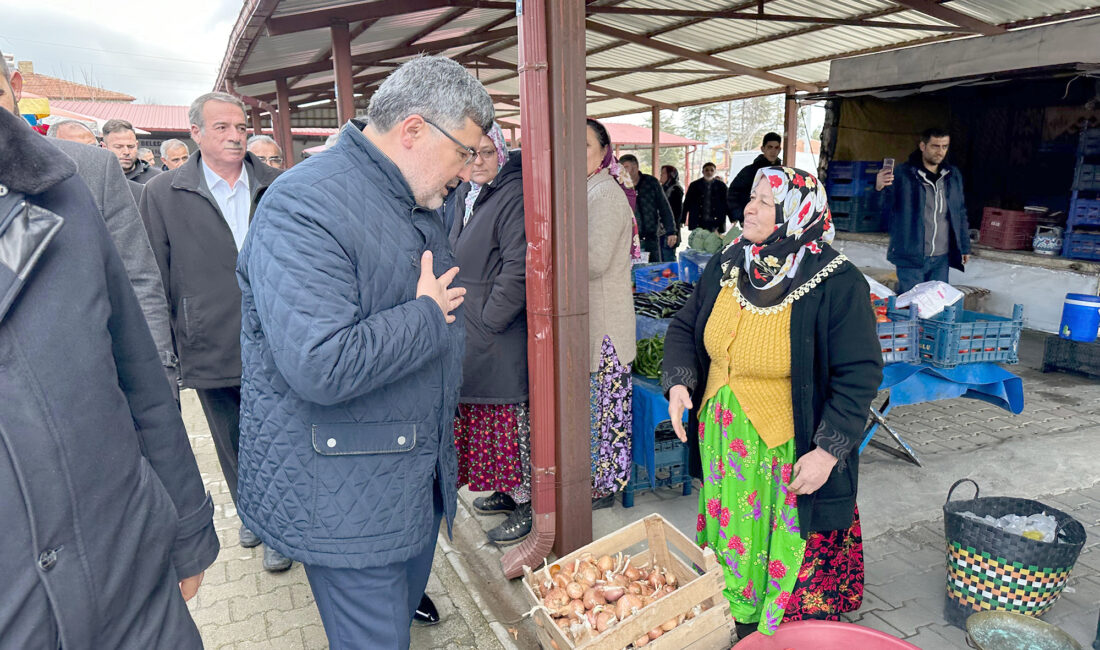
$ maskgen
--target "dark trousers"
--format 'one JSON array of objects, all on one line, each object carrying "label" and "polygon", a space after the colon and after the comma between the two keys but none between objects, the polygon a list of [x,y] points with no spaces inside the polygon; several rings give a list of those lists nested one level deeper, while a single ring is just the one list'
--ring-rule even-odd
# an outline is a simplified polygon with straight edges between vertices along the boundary
[{"label": "dark trousers", "polygon": [[196,389],[203,410],[216,448],[218,458],[233,501],[235,506],[237,502],[239,436],[239,420],[241,393],[239,385],[230,387],[207,389]]},{"label": "dark trousers", "polygon": [[668,262],[676,261],[676,254],[674,248],[667,246],[667,235],[659,238],[649,239],[641,239],[641,246],[642,250],[650,254],[649,263]]},{"label": "dark trousers", "polygon": [[435,552],[435,540],[443,512],[441,492],[436,486],[434,500],[434,523],[431,534],[431,542],[425,551],[409,560],[384,566],[359,569],[334,568],[315,565],[304,566],[321,617],[331,650],[348,650],[364,648],[397,649],[406,650],[410,647],[410,625],[427,584]]},{"label": "dark trousers", "polygon": [[898,279],[898,295],[910,290],[918,284],[930,281],[937,281],[948,282],[949,268],[948,255],[942,255],[927,258],[921,267],[896,266],[896,271]]}]

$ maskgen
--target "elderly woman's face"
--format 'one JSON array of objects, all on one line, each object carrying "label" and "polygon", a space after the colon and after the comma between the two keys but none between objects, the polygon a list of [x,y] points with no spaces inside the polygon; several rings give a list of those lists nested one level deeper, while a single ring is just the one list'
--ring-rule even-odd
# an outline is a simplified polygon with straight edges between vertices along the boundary
[{"label": "elderly woman's face", "polygon": [[606,147],[601,146],[595,131],[590,127],[586,127],[586,167],[587,175],[591,175],[597,171],[606,153]]},{"label": "elderly woman's face", "polygon": [[748,241],[759,244],[769,237],[776,228],[776,206],[774,196],[767,177],[762,177],[752,191],[749,202],[744,209],[743,237]]},{"label": "elderly woman's face", "polygon": [[496,147],[492,141],[487,135],[483,135],[477,149],[477,156],[472,164],[471,181],[480,184],[485,184],[491,182],[498,175],[499,171]]}]

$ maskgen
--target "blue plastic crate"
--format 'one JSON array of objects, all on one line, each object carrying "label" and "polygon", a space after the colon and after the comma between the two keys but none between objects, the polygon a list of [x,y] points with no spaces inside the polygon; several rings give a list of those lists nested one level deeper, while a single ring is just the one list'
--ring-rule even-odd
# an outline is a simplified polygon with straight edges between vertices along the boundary
[{"label": "blue plastic crate", "polygon": [[920,319],[919,355],[921,361],[930,363],[935,367],[952,368],[962,364],[987,362],[1013,364],[1018,363],[1018,348],[1023,325],[1023,305],[1016,304],[1011,318],[965,310],[955,305],[948,306],[941,314],[929,319]]},{"label": "blue plastic crate", "polygon": [[1067,224],[1071,230],[1074,226],[1094,225],[1100,225],[1100,199],[1092,199],[1082,198],[1075,191],[1067,218]]},{"label": "blue plastic crate", "polygon": [[826,172],[826,182],[832,182],[845,180],[850,181],[869,178],[873,184],[875,177],[882,167],[882,160],[866,161],[838,161],[834,160],[829,162]]},{"label": "blue plastic crate", "polygon": [[636,340],[640,341],[644,339],[665,336],[672,319],[668,318],[653,318],[640,315],[635,315],[636,327]]},{"label": "blue plastic crate", "polygon": [[706,265],[714,255],[690,249],[686,249],[679,253],[679,279],[683,282],[694,284],[698,282]]},{"label": "blue plastic crate", "polygon": [[623,507],[629,508],[634,506],[634,492],[638,490],[681,486],[684,497],[692,494],[692,481],[689,471],[689,448],[685,443],[681,443],[672,432],[671,425],[666,422],[661,424],[654,433],[654,460],[655,476],[650,477],[644,465],[634,462],[627,484],[623,490]]},{"label": "blue plastic crate", "polygon": [[872,176],[872,179],[846,180],[835,181],[831,180],[826,183],[826,194],[831,199],[835,197],[848,197],[869,195],[875,192],[875,180]]},{"label": "blue plastic crate", "polygon": [[1100,190],[1100,164],[1095,164],[1080,162],[1080,158],[1076,169],[1075,178],[1073,189],[1078,190]]},{"label": "blue plastic crate", "polygon": [[1079,137],[1078,152],[1078,156],[1085,156],[1100,155],[1100,128],[1095,128],[1082,131]]},{"label": "blue plastic crate", "polygon": [[1065,235],[1063,254],[1064,257],[1094,261],[1100,261],[1100,233],[1090,232],[1073,232]]},{"label": "blue plastic crate", "polygon": [[[639,293],[647,293],[660,291],[666,288],[674,281],[679,279],[678,262],[667,262],[644,265],[635,265],[634,269],[635,291]],[[672,274],[668,277],[664,277],[663,273],[668,268]]]},{"label": "blue plastic crate", "polygon": [[884,363],[909,363],[916,362],[919,356],[920,323],[915,310],[907,309],[897,309],[895,303],[895,297],[890,297],[887,314],[891,322],[877,323],[877,330]]}]

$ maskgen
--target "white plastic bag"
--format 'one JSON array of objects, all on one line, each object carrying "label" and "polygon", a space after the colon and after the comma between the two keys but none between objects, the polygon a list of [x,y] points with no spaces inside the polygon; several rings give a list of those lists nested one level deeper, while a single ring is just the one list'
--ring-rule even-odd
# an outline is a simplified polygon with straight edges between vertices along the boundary
[{"label": "white plastic bag", "polygon": [[930,318],[942,312],[945,307],[960,301],[964,298],[964,294],[947,283],[939,281],[931,281],[916,285],[913,289],[898,296],[896,304],[899,309],[912,305],[917,306],[919,318]]},{"label": "white plastic bag", "polygon": [[1057,525],[1057,520],[1052,516],[1045,513],[1031,515],[1026,517],[1012,514],[995,519],[991,516],[980,517],[970,511],[960,513],[961,516],[984,522],[1009,533],[1026,537],[1030,539],[1039,540],[1050,543],[1055,540]]}]

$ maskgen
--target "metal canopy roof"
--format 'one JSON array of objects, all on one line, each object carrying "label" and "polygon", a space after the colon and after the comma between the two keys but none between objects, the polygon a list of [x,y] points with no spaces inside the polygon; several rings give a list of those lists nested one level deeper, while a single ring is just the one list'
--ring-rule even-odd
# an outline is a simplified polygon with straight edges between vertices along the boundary
[{"label": "metal canopy roof", "polygon": [[[1096,0],[761,0],[734,2],[727,0],[589,0],[587,4],[586,63],[588,114],[595,116],[617,115],[788,92],[821,90],[828,81],[830,60],[975,35],[990,35],[1050,22],[1100,14]],[[453,57],[472,70],[496,98],[499,117],[518,115],[517,34],[515,3],[489,0],[372,0],[245,0],[219,72],[216,88],[231,86],[234,92],[268,102],[276,99],[276,79],[287,80],[291,106],[334,99],[331,24],[343,20],[349,25],[355,94],[364,99],[396,65],[423,52]]]}]

